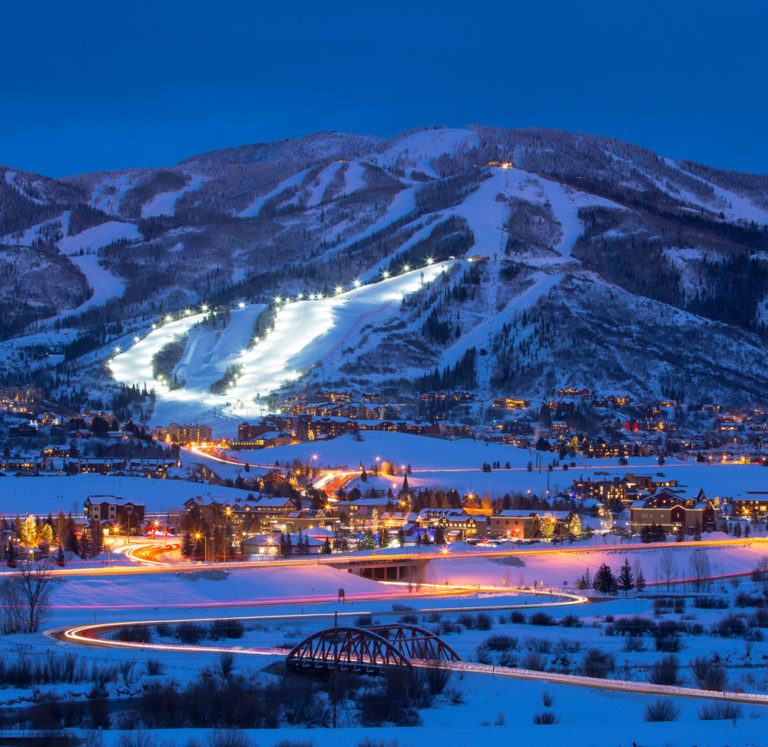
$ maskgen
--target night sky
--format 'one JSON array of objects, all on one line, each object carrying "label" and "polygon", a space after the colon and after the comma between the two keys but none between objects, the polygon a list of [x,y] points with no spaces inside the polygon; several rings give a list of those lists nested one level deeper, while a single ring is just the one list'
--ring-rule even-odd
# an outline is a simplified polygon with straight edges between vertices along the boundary
[{"label": "night sky", "polygon": [[389,136],[416,126],[482,124],[506,127],[546,127],[608,135],[652,148],[662,154],[744,171],[768,173],[768,99],[766,95],[768,2],[697,2],[434,2],[341,3],[185,2],[11,2],[0,6],[0,64],[0,164],[56,176],[99,170],[168,165],[205,150],[332,130]]}]

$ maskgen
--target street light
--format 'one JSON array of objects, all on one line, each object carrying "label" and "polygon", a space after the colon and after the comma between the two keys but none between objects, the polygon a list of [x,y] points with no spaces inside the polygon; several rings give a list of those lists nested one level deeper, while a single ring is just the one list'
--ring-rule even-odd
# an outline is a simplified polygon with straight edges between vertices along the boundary
[{"label": "street light", "polygon": [[200,534],[202,533],[198,532],[194,535],[198,542],[201,537],[202,537],[204,541],[204,559],[203,563],[207,561],[207,537],[206,535],[202,535]]}]

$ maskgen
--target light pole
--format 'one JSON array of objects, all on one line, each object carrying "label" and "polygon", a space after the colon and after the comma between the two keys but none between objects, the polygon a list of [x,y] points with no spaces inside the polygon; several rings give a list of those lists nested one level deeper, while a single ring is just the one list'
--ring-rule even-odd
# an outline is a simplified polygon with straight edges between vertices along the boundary
[{"label": "light pole", "polygon": [[195,537],[198,541],[202,537],[204,541],[204,557],[203,562],[205,563],[207,560],[207,535],[203,535],[202,536],[200,532],[195,533]]}]

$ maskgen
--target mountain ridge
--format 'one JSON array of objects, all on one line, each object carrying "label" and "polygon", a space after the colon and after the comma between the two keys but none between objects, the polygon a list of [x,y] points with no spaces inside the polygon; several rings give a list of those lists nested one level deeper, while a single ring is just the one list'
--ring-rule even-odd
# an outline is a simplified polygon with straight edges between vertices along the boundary
[{"label": "mountain ridge", "polygon": [[[356,331],[331,366],[320,360],[289,386],[292,392],[321,384],[357,387],[390,383],[413,391],[415,381],[455,366],[470,349],[475,349],[475,387],[482,398],[513,392],[543,398],[554,388],[571,385],[686,398],[700,394],[753,401],[768,401],[768,377],[763,373],[768,315],[768,176],[730,172],[662,157],[645,148],[606,137],[539,129],[507,130],[476,125],[465,128],[418,128],[390,138],[329,133],[200,153],[169,167],[76,175],[57,181],[0,166],[0,286],[14,301],[0,305],[0,322],[5,330],[0,366],[4,381],[16,380],[31,354],[36,364],[25,373],[63,397],[82,381],[106,392],[113,386],[93,358],[106,357],[110,347],[148,333],[150,320],[193,304],[263,303],[276,315],[274,296],[296,298],[301,292],[330,295],[338,284],[348,288],[354,279],[372,283],[429,259],[451,265],[439,278],[404,296],[392,314]],[[37,337],[57,348],[78,341],[58,358],[33,357]],[[39,293],[40,273],[53,272],[67,290],[56,295],[56,283],[47,283],[47,306]]]}]

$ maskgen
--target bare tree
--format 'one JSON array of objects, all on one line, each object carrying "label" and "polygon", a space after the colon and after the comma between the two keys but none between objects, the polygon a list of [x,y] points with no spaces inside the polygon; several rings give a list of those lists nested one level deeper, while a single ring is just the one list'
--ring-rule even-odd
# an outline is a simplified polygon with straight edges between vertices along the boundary
[{"label": "bare tree", "polygon": [[666,581],[668,591],[669,591],[671,578],[675,575],[676,567],[674,562],[674,558],[670,550],[663,550],[660,555],[659,567],[661,575]]},{"label": "bare tree", "polygon": [[48,603],[56,581],[52,573],[51,565],[46,562],[22,562],[18,571],[8,575],[0,584],[0,602],[2,606],[2,617],[0,624],[3,633],[26,632],[36,632],[48,611]]},{"label": "bare tree", "polygon": [[707,552],[701,548],[695,548],[691,554],[689,561],[692,574],[695,580],[695,589],[697,592],[701,590],[703,581],[711,575],[709,558]]}]

